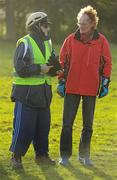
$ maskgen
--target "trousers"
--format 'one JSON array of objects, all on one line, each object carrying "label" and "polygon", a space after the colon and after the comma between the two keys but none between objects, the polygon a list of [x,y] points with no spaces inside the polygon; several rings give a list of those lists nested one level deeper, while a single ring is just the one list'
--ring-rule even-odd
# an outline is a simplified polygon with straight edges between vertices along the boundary
[{"label": "trousers", "polygon": [[94,114],[96,97],[94,96],[84,96],[73,94],[66,94],[64,101],[63,119],[63,123],[61,135],[60,140],[60,155],[70,157],[72,154],[72,129],[73,125],[77,112],[80,103],[81,97],[82,99],[82,112],[83,126],[81,135],[80,139],[79,148],[79,156],[82,157],[89,157],[90,155],[90,147],[91,139],[93,131],[92,127],[93,125]]},{"label": "trousers", "polygon": [[36,155],[47,155],[49,150],[48,145],[48,138],[50,127],[50,108],[32,108],[25,105],[20,102],[16,102],[15,105],[14,111],[13,130],[12,142],[10,147],[10,151],[14,153],[19,156],[24,156],[28,149],[31,143],[33,143],[33,145],[35,152]]}]

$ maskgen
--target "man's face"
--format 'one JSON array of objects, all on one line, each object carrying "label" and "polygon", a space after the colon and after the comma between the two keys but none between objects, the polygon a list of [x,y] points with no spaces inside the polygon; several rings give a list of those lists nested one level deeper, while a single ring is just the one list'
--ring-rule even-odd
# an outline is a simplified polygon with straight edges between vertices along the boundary
[{"label": "man's face", "polygon": [[94,22],[92,22],[92,21],[87,14],[83,14],[80,18],[77,24],[79,27],[81,35],[82,33],[86,33],[90,32],[95,25],[94,26]]}]

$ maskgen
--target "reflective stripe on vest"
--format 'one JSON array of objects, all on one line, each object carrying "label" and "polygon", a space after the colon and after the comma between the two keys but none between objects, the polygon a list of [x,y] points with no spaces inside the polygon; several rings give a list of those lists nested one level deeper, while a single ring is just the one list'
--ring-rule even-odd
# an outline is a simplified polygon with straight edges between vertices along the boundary
[{"label": "reflective stripe on vest", "polygon": [[[35,41],[28,35],[18,40],[17,45],[19,45],[22,41],[24,44],[25,48],[23,57],[23,59],[26,53],[28,48],[29,48],[31,56],[31,59],[33,64],[44,64],[48,62],[50,55],[51,57],[52,47],[51,40],[47,41],[44,41],[45,49],[45,58],[43,55],[41,51]],[[48,75],[37,75],[30,77],[25,77],[23,78],[19,76],[18,75],[14,69],[14,78],[13,83],[19,85],[40,85],[45,83],[45,82],[49,85],[51,85],[51,77]]]}]

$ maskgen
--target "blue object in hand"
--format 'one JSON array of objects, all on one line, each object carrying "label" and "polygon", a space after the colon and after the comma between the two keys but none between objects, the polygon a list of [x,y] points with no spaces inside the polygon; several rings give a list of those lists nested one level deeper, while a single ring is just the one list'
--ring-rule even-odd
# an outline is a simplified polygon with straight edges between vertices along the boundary
[{"label": "blue object in hand", "polygon": [[66,96],[65,95],[65,80],[60,80],[57,86],[57,93],[62,97]]},{"label": "blue object in hand", "polygon": [[109,78],[103,77],[102,78],[101,87],[99,92],[99,96],[97,97],[101,98],[107,95],[108,93],[108,88],[110,80]]}]

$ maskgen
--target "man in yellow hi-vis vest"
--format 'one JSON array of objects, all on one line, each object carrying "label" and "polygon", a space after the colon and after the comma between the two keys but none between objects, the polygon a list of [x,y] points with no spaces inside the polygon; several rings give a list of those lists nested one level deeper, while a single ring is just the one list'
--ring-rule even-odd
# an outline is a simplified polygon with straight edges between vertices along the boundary
[{"label": "man in yellow hi-vis vest", "polygon": [[[35,152],[35,162],[38,164],[45,162],[54,165],[55,161],[50,158],[49,155],[48,142],[48,138],[50,127],[50,105],[52,96],[51,85],[51,72],[53,65],[49,62],[52,57],[56,57],[52,49],[51,40],[49,36],[49,30],[50,30],[48,18],[46,13],[40,12],[35,12],[30,15],[27,19],[26,24],[26,29],[28,30],[29,34],[18,40],[14,60],[14,73],[13,86],[11,98],[15,103],[14,116],[12,144],[11,142],[10,151],[12,152],[11,165],[16,168],[23,167],[22,162],[22,156],[24,156],[28,149],[32,141]],[[56,72],[59,68],[55,70]]]}]

